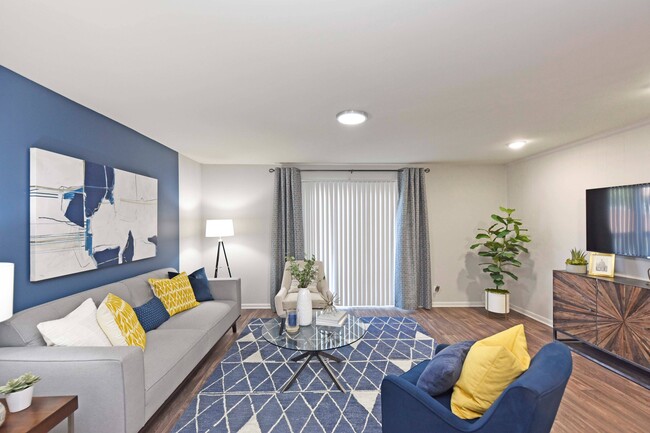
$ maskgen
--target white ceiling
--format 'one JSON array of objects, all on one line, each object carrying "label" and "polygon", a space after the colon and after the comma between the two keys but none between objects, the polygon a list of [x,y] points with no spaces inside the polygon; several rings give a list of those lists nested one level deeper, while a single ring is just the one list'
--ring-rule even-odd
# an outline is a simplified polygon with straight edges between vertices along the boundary
[{"label": "white ceiling", "polygon": [[[506,162],[650,118],[650,0],[311,0],[178,0],[174,1],[0,0],[0,64],[5,66],[65,96],[122,123],[198,161],[206,163],[412,163],[440,161]],[[335,122],[335,113],[348,108],[367,110],[372,118],[359,127],[344,127]],[[517,137],[532,140],[526,148],[515,153],[504,145]]]}]

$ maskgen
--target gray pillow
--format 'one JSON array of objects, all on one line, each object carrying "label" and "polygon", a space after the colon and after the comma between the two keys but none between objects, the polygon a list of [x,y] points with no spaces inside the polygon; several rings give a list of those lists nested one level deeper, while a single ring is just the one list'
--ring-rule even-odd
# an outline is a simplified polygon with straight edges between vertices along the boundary
[{"label": "gray pillow", "polygon": [[452,388],[460,377],[463,364],[469,350],[474,342],[472,341],[464,341],[459,343],[453,344],[443,349],[433,357],[420,376],[417,382],[417,386],[425,391],[432,396],[435,396],[446,392]]}]

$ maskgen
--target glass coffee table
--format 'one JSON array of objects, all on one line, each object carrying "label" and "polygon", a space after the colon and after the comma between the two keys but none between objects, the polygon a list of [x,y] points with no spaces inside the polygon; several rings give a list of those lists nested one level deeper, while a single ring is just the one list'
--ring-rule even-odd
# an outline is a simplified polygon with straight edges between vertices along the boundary
[{"label": "glass coffee table", "polygon": [[345,391],[325,359],[341,363],[342,359],[324,351],[337,349],[351,344],[362,338],[366,331],[367,325],[356,317],[349,313],[346,322],[340,327],[316,326],[316,316],[321,312],[315,312],[311,326],[300,326],[300,330],[294,334],[290,334],[283,329],[281,317],[277,317],[264,323],[262,335],[266,341],[278,347],[298,352],[302,352],[291,358],[288,362],[306,359],[303,363],[282,388],[280,392],[285,392],[293,383],[314,357],[318,360],[341,392]]}]

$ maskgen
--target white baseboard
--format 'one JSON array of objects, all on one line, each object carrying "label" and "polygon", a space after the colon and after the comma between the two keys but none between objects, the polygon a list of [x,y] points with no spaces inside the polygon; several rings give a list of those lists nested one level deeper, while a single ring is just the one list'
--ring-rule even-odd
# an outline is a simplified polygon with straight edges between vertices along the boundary
[{"label": "white baseboard", "polygon": [[244,309],[269,309],[271,308],[270,304],[256,303],[250,303],[246,304],[242,304],[241,308]]},{"label": "white baseboard", "polygon": [[438,302],[434,301],[432,304],[432,308],[436,308],[443,307],[441,308],[452,307],[484,307],[484,302],[480,301],[446,301]]},{"label": "white baseboard", "polygon": [[511,304],[510,307],[511,309],[537,321],[550,327],[554,326],[552,320],[538,314],[517,306]]},{"label": "white baseboard", "polygon": [[[432,308],[437,308],[480,307],[484,307],[484,302],[478,301],[444,301],[440,302],[433,302]],[[525,309],[511,304],[511,309],[533,319],[550,327],[552,327],[552,320]],[[242,309],[271,309],[270,304],[258,303],[250,303],[246,304],[242,304]],[[383,308],[381,307],[373,306],[368,308]],[[365,308],[363,307],[353,307],[356,308]]]}]

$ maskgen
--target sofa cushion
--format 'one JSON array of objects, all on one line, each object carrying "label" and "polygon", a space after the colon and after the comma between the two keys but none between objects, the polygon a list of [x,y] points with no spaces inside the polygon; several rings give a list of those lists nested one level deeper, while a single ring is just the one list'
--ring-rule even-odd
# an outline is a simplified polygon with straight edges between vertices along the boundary
[{"label": "sofa cushion", "polygon": [[148,349],[144,352],[145,414],[145,419],[150,418],[164,403],[174,391],[197,366],[209,349],[206,344],[205,331],[190,329],[170,329],[166,330],[156,329],[148,333]]},{"label": "sofa cushion", "polygon": [[[145,390],[148,390],[167,375],[180,363],[182,363],[185,356],[199,342],[203,336],[203,331],[187,329],[169,329],[165,330],[157,329],[147,333],[148,343],[148,347],[144,354]],[[196,365],[195,361],[193,365],[188,365],[189,370],[181,376],[174,375],[168,379],[179,384]]]},{"label": "sofa cushion", "polygon": [[194,308],[177,314],[172,317],[157,329],[195,329],[204,331],[208,331],[213,327],[227,314],[234,308],[235,304],[233,301],[207,301]]},{"label": "sofa cushion", "polygon": [[37,328],[41,333],[48,346],[111,346],[111,343],[100,326],[97,321],[97,308],[90,297],[74,310],[64,317],[59,319],[38,323]]},{"label": "sofa cushion", "polygon": [[145,332],[148,332],[157,328],[171,317],[160,300],[155,296],[144,304],[138,307],[134,308],[137,317]]},{"label": "sofa cushion", "polygon": [[[175,344],[177,334],[183,338],[190,339],[194,336],[202,336],[195,344],[190,346],[186,341],[179,345],[177,350],[182,360],[172,366],[169,373],[164,373],[154,384],[154,377],[161,375],[154,372],[149,377],[149,371],[145,372],[146,392],[146,400],[145,415],[148,419],[165,401],[174,390],[197,365],[224,334],[237,318],[239,310],[233,301],[208,301],[193,309],[176,315],[156,330],[147,334],[149,340],[149,346],[145,355],[145,369],[159,355],[148,353],[155,341],[165,344]],[[205,328],[210,326],[207,322],[213,322],[212,328],[204,329],[194,329],[198,327]],[[228,312],[224,315],[220,313],[225,306]],[[181,327],[188,327],[185,329],[173,329],[172,326]],[[201,320],[204,324],[197,324]]]},{"label": "sofa cushion", "polygon": [[166,279],[169,272],[175,270],[172,268],[165,268],[156,270],[130,278],[121,281],[121,283],[127,287],[130,293],[130,299],[125,298],[117,292],[116,294],[124,299],[133,306],[138,306],[142,305],[151,299],[154,295],[154,294],[148,280],[152,278],[155,279]]},{"label": "sofa cushion", "polygon": [[[209,301],[214,299],[210,291],[210,288],[207,276],[204,268],[201,268],[188,275],[189,280],[196,299],[199,302]],[[180,274],[175,272],[168,272],[168,278],[173,278]]]}]

